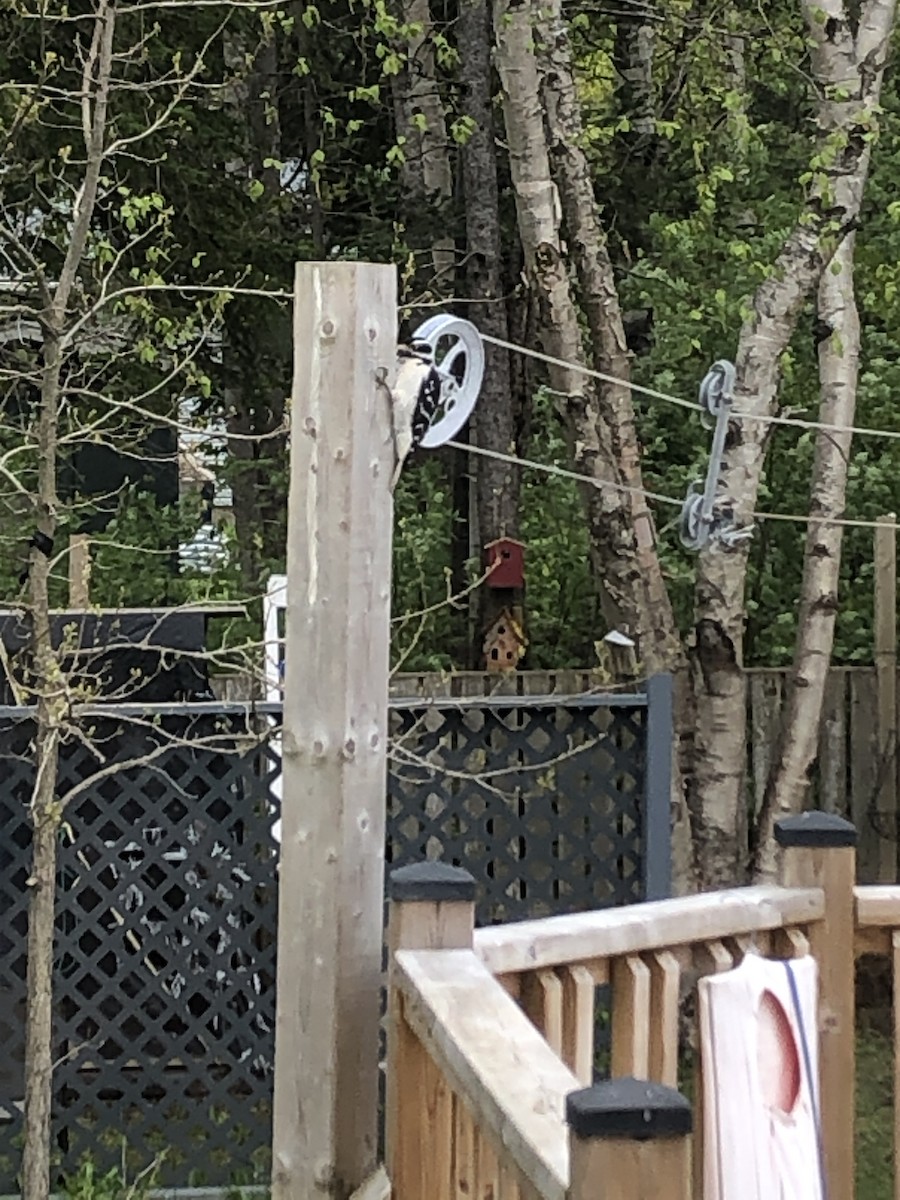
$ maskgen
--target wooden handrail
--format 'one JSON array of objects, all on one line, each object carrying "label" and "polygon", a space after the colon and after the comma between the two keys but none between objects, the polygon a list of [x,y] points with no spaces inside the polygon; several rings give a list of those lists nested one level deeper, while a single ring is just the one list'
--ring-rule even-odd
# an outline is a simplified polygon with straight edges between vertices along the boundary
[{"label": "wooden handrail", "polygon": [[548,918],[477,930],[474,939],[475,953],[493,975],[511,974],[564,964],[618,956],[802,925],[822,919],[825,909],[821,888],[783,888],[776,886],[759,886],[642,904],[637,906]]},{"label": "wooden handrail", "polygon": [[856,923],[858,927],[900,928],[900,886],[869,885],[856,887],[854,891],[856,906]]},{"label": "wooden handrail", "polygon": [[[845,1200],[853,1191],[854,953],[874,942],[892,952],[895,981],[900,980],[900,887],[854,888],[856,830],[839,816],[811,813],[778,821],[782,886],[754,887],[472,931],[476,881],[463,870],[439,863],[402,868],[392,875],[388,1108],[395,1200],[448,1200],[452,1195],[493,1195],[496,1200],[591,1200],[601,1179],[604,1195],[679,1200],[701,1194],[710,1164],[704,1164],[707,1069],[701,1070],[696,1037],[690,1037],[696,1066],[692,1142],[687,1101],[672,1087],[677,1083],[683,996],[701,976],[726,970],[751,952],[787,957],[812,953],[818,962],[820,1109],[829,1193]],[[594,1087],[596,987],[609,984],[611,995],[610,1082]],[[645,1146],[650,1112],[659,1110],[658,1145]],[[900,1106],[897,1102],[895,1151],[900,1171]],[[900,1054],[900,1022],[894,1050]]]},{"label": "wooden handrail", "polygon": [[403,998],[403,1015],[455,1092],[466,1100],[479,1126],[490,1133],[498,1146],[502,1146],[542,1200],[565,1200],[568,1184],[569,1160],[565,1104],[566,1096],[579,1088],[578,1081],[476,955],[470,950],[400,951],[395,956],[395,983]]}]

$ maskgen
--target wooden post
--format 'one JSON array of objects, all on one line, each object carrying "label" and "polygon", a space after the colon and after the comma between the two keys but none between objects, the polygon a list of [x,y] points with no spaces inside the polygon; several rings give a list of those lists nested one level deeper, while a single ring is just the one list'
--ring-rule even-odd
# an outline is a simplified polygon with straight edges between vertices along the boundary
[{"label": "wooden post", "polygon": [[[403,1017],[401,996],[390,982],[387,1069],[386,1142],[388,1171],[394,1200],[450,1200],[455,1188],[453,1145],[455,1125],[452,1096],[443,1077]],[[397,949],[434,950],[471,949],[473,943],[475,880],[467,871],[440,862],[415,864],[390,873],[389,979]]]},{"label": "wooden post", "polygon": [[689,1101],[676,1090],[660,1084],[622,1077],[568,1095],[565,1114],[569,1125],[570,1171],[569,1200],[595,1200],[602,1188],[603,1200],[688,1200],[691,1193],[691,1147],[692,1114]]},{"label": "wooden post", "polygon": [[893,1043],[894,1091],[893,1120],[894,1126],[893,1135],[894,1200],[900,1199],[900,931],[894,929],[891,934],[893,1000]]},{"label": "wooden post", "polygon": [[777,821],[775,829],[776,842],[783,848],[782,881],[785,886],[822,887],[825,899],[825,918],[808,926],[809,948],[817,960],[819,975],[818,1015],[820,1067],[820,1107],[828,1196],[837,1198],[854,1196],[855,976],[854,937],[855,914],[854,889],[856,870],[856,831],[853,825],[835,814],[809,812]]},{"label": "wooden post", "polygon": [[897,704],[896,700],[897,650],[896,608],[897,604],[896,541],[896,516],[892,513],[879,518],[874,537],[875,592],[875,657],[878,703],[878,788],[876,800],[878,818],[878,883],[895,884],[897,877],[897,837],[899,826],[897,804]]},{"label": "wooden post", "polygon": [[89,597],[91,568],[90,537],[85,534],[75,534],[69,538],[69,608],[74,611],[86,610],[89,606]]},{"label": "wooden post", "polygon": [[298,264],[295,284],[294,366],[287,560],[286,669],[283,735],[283,799],[279,902],[272,1190],[274,1200],[343,1199],[371,1175],[377,1157],[378,1039],[381,976],[392,516],[391,478],[394,458],[388,397],[378,383],[380,373],[392,380],[396,362],[396,280],[394,267],[346,262]]}]

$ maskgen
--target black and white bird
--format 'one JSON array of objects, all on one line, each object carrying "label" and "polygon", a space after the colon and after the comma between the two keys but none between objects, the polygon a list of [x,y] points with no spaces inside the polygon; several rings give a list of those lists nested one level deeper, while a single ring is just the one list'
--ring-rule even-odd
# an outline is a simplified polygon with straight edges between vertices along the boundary
[{"label": "black and white bird", "polygon": [[426,342],[413,342],[409,345],[398,347],[398,367],[391,393],[393,435],[396,463],[391,485],[392,492],[399,478],[405,461],[413,449],[419,445],[431,426],[441,407],[443,380],[435,366],[431,345]]}]

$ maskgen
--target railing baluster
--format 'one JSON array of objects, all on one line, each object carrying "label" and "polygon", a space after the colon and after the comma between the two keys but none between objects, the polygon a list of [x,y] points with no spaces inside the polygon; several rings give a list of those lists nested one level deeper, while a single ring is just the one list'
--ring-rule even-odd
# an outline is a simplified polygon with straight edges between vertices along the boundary
[{"label": "railing baluster", "polygon": [[557,974],[549,969],[527,974],[523,977],[520,995],[520,1002],[523,1010],[557,1055],[562,1053],[562,986]]},{"label": "railing baluster", "polygon": [[810,954],[810,944],[808,939],[802,931],[794,928],[786,928],[776,932],[773,941],[773,951],[775,957],[786,959],[800,958]]},{"label": "railing baluster", "polygon": [[519,974],[512,973],[510,974],[496,976],[497,980],[504,988],[511,997],[518,1000],[521,994],[522,982],[522,976]]},{"label": "railing baluster", "polygon": [[479,1130],[477,1141],[477,1200],[499,1200],[499,1169],[497,1157],[492,1146]]},{"label": "railing baluster", "polygon": [[649,1070],[650,982],[650,969],[636,954],[613,961],[612,977],[611,1076],[616,1077],[631,1076],[642,1079],[647,1079]]},{"label": "railing baluster", "polygon": [[599,958],[590,960],[582,964],[590,973],[594,981],[596,987],[608,985],[610,981],[611,971],[610,961],[606,958]]},{"label": "railing baluster", "polygon": [[432,1200],[452,1200],[454,1192],[454,1136],[453,1095],[443,1074],[426,1051],[420,1045],[421,1089],[417,1100],[424,1110],[427,1141],[418,1146],[420,1188],[419,1198]]},{"label": "railing baluster", "polygon": [[702,943],[695,947],[693,955],[694,965],[699,975],[718,974],[732,969],[734,962],[734,957],[721,940],[713,940],[708,942]]},{"label": "railing baluster", "polygon": [[543,994],[544,1036],[550,1046],[558,1056],[562,1054],[563,998],[562,982],[554,971],[540,971],[538,975],[539,986]]},{"label": "railing baluster", "polygon": [[501,1166],[499,1180],[499,1194],[500,1200],[520,1200],[520,1188],[517,1174],[509,1163],[507,1161]]},{"label": "railing baluster", "polygon": [[473,1200],[475,1195],[476,1173],[476,1145],[475,1126],[470,1110],[460,1097],[454,1097],[454,1163],[455,1195],[458,1200]]},{"label": "railing baluster", "polygon": [[563,976],[563,1058],[580,1082],[586,1086],[593,1082],[594,1032],[595,1012],[595,980],[590,970],[583,965],[575,964],[565,968]]},{"label": "railing baluster", "polygon": [[679,1035],[679,995],[681,971],[678,961],[673,953],[667,950],[662,950],[648,957],[647,963],[650,975],[649,1076],[651,1080],[673,1087],[677,1086]]},{"label": "railing baluster", "polygon": [[753,936],[745,934],[726,939],[725,945],[735,958],[742,960],[748,953],[764,953],[759,948]]}]

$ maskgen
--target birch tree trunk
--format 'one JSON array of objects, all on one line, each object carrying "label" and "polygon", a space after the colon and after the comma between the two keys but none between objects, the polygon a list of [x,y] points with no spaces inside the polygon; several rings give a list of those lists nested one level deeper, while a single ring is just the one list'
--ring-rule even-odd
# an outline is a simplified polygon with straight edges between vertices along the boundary
[{"label": "birch tree trunk", "polygon": [[414,251],[419,248],[421,231],[427,229],[431,261],[428,288],[439,295],[452,294],[454,282],[455,249],[453,236],[432,234],[442,223],[434,221],[434,208],[439,210],[448,204],[453,194],[453,174],[450,160],[445,107],[440,93],[431,36],[434,29],[428,0],[399,0],[400,21],[411,31],[402,48],[407,62],[394,81],[394,108],[398,139],[403,139],[403,163],[402,178],[407,201],[406,214]]},{"label": "birch tree trunk", "polygon": [[[877,125],[875,114],[883,66],[894,18],[894,0],[868,0],[861,15],[855,40],[843,0],[801,0],[814,50],[812,73],[820,97],[813,183],[801,217],[782,249],[769,278],[756,290],[740,335],[736,357],[735,410],[749,416],[732,421],[721,478],[722,492],[732,500],[737,524],[749,527],[756,504],[771,426],[752,418],[776,413],[780,358],[792,336],[800,310],[819,281],[824,268],[852,230],[858,216],[869,141]],[[695,712],[693,742],[687,783],[701,885],[712,888],[727,886],[744,876],[747,864],[745,779],[746,763],[745,728],[746,699],[742,657],[744,601],[748,547],[745,541],[730,549],[713,546],[700,553],[695,599],[695,625],[689,653]]]},{"label": "birch tree trunk", "polygon": [[[500,75],[511,171],[527,276],[538,311],[539,336],[545,353],[572,364],[587,362],[575,296],[570,285],[562,239],[563,212],[598,365],[623,380],[600,390],[593,379],[562,366],[549,366],[551,387],[560,395],[575,469],[596,481],[583,490],[595,577],[600,583],[604,615],[610,627],[627,630],[637,643],[639,659],[646,672],[672,667],[678,653],[673,619],[656,557],[652,521],[643,498],[629,491],[641,487],[640,461],[629,388],[627,349],[611,269],[597,220],[587,166],[577,144],[577,111],[570,71],[566,68],[567,42],[549,50],[553,85],[543,87],[536,56],[537,10],[499,0],[495,8],[496,64]],[[550,147],[544,129],[544,107],[552,103],[555,112],[547,120],[556,133]],[[559,192],[551,171],[551,152],[559,169]],[[561,36],[558,19],[552,37]]]},{"label": "birch tree trunk", "polygon": [[612,266],[598,214],[590,168],[583,150],[583,128],[573,72],[570,42],[560,0],[552,0],[540,9],[542,21],[537,27],[537,55],[551,172],[559,191],[562,223],[569,257],[575,270],[579,299],[589,332],[590,362],[595,369],[614,378],[616,382],[595,382],[596,408],[593,420],[604,428],[615,467],[629,490],[619,501],[628,516],[631,541],[625,562],[617,531],[614,543],[606,537],[605,522],[591,523],[591,537],[603,561],[603,572],[611,581],[615,623],[638,635],[639,657],[648,671],[677,669],[682,659],[681,646],[657,552],[654,522],[642,488],[641,449],[637,434],[630,381],[630,357]]},{"label": "birch tree trunk", "polygon": [[[592,386],[594,403],[590,411],[578,412],[572,431],[576,465],[579,447],[587,445],[583,424],[591,422],[598,447],[608,460],[598,457],[593,464],[608,478],[618,477],[628,490],[616,496],[620,521],[615,524],[588,494],[589,529],[597,570],[607,593],[607,618],[612,626],[626,630],[637,641],[638,655],[645,672],[673,671],[682,686],[684,658],[658,554],[654,522],[643,488],[641,457],[630,384],[631,363],[613,270],[599,217],[590,167],[582,148],[584,136],[567,27],[560,0],[553,0],[536,11],[536,61],[540,73],[548,167],[559,193],[560,221],[576,280],[577,294],[589,333],[590,365],[616,382],[596,380]],[[679,779],[675,785],[674,856],[675,876],[686,887],[690,873],[690,828]],[[644,67],[652,75],[652,41]],[[647,82],[652,107],[652,78]],[[681,720],[683,704],[676,705]]]},{"label": "birch tree trunk", "polygon": [[[843,516],[852,437],[846,429],[819,430],[816,441],[810,503],[810,522],[806,534],[797,639],[779,738],[759,814],[752,874],[762,880],[774,880],[778,864],[772,829],[777,818],[802,810],[809,782],[809,772],[817,754],[820,723],[837,613],[843,529],[829,520]],[[828,426],[850,427],[855,419],[860,337],[860,326],[853,280],[855,234],[851,233],[842,242],[819,283],[817,302],[818,355],[821,390],[819,421]],[[857,62],[866,62],[873,48],[881,55],[885,25],[893,20],[892,5],[885,5],[879,22],[871,10],[858,30],[852,52]],[[845,207],[860,210],[871,155],[867,152],[862,156],[857,174],[837,180],[834,194]],[[840,129],[847,121],[845,101],[824,100],[820,117],[825,128]],[[878,104],[882,73],[879,69],[871,83],[871,104]],[[817,57],[823,53],[821,42],[816,48]],[[843,51],[849,59],[850,46]]]}]

